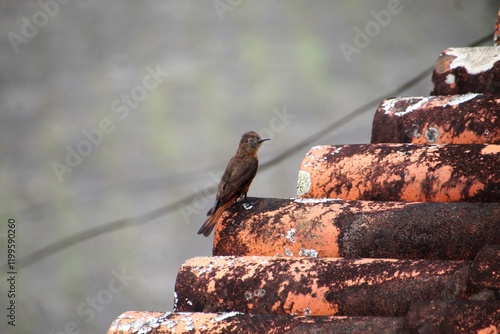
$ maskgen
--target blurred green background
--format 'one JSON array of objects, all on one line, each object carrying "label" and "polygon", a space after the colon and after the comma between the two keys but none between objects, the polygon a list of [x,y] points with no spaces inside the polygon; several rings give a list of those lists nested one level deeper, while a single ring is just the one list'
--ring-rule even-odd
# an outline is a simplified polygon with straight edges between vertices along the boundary
[{"label": "blurred green background", "polygon": [[[259,153],[261,164],[369,101],[384,95],[434,63],[443,49],[464,46],[494,31],[499,2],[486,0],[398,1],[147,1],[1,1],[0,148],[1,191],[0,265],[7,263],[7,220],[15,217],[18,265],[22,258],[77,233],[121,219],[140,216],[209,187],[212,191],[245,130],[254,130],[273,139],[265,143]],[[85,240],[17,270],[16,328],[6,325],[7,285],[4,266],[0,286],[2,311],[1,333],[58,333],[76,329],[84,333],[104,333],[116,317],[126,310],[172,311],[175,279],[179,267],[187,258],[211,255],[212,239],[196,235],[214,198],[211,194],[204,193],[151,221]],[[254,197],[294,197],[299,166],[310,144],[276,165],[257,174],[248,194]],[[369,143],[374,108],[312,144]],[[409,96],[428,95],[432,87],[430,76],[403,94]],[[368,38],[356,37],[357,31],[367,29]],[[358,48],[354,51],[346,57],[346,45]]]}]

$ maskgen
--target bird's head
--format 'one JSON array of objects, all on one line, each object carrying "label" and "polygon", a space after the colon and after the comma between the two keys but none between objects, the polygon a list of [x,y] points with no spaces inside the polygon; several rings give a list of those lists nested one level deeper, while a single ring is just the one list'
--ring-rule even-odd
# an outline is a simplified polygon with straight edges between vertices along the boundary
[{"label": "bird's head", "polygon": [[253,131],[249,131],[244,134],[243,135],[240,141],[239,148],[248,153],[256,153],[260,146],[261,146],[262,142],[269,140],[271,140],[267,138],[263,139],[255,132]]}]

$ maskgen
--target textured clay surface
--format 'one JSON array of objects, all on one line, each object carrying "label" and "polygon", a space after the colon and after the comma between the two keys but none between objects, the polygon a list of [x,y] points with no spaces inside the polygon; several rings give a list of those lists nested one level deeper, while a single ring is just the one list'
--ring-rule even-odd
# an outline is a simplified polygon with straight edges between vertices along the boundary
[{"label": "textured clay surface", "polygon": [[367,259],[351,260],[336,258],[317,259],[311,258],[241,257],[207,257],[188,259],[179,270],[175,287],[177,298],[175,312],[223,312],[234,311],[255,314],[290,314],[324,316],[340,315],[353,316],[405,316],[412,302],[420,300],[453,300],[466,298],[466,284],[471,261],[391,260],[377,259]]},{"label": "textured clay surface", "polygon": [[500,203],[468,203],[464,202],[444,203],[419,203],[389,202],[300,199],[250,198],[253,205],[250,209],[239,203],[233,205],[218,222],[214,240],[213,255],[218,256],[260,256],[376,258],[462,260],[473,260],[479,250],[486,244],[500,244]]},{"label": "textured clay surface", "polygon": [[126,312],[118,317],[110,327],[108,334],[141,333],[153,333],[157,334],[176,333],[267,333],[281,334],[287,332],[300,333],[386,333],[390,334],[403,333],[405,329],[405,319],[393,317],[319,317],[263,314],[244,314],[237,312],[215,313],[200,313],[184,312],[180,313],[150,312]]},{"label": "textured clay surface", "polygon": [[454,202],[458,201],[477,202],[500,202],[500,174],[497,169],[500,164],[500,145],[450,144],[424,145],[402,144],[372,144],[368,145],[318,146],[311,148],[304,159],[300,168],[303,175],[307,174],[309,178],[309,185],[307,189],[298,189],[298,195],[307,198],[338,198],[349,200],[399,201],[420,202]]},{"label": "textured clay surface", "polygon": [[456,144],[500,144],[500,97],[493,95],[467,94],[461,95],[425,97],[395,98],[384,100],[376,111],[373,122],[371,143]]}]

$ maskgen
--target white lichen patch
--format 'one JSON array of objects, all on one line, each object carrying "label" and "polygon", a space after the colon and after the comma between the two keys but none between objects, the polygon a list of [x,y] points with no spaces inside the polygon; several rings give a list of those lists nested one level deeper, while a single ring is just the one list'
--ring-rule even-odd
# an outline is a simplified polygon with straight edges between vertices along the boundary
[{"label": "white lichen patch", "polygon": [[310,173],[302,170],[299,171],[299,172],[297,184],[297,196],[301,196],[305,194],[310,191],[311,185],[311,177]]},{"label": "white lichen patch", "polygon": [[466,69],[469,74],[478,74],[492,69],[495,63],[500,60],[500,48],[496,47],[464,47],[462,48],[451,48],[445,51],[446,55],[454,56],[456,58],[450,63],[450,68],[454,69],[458,67],[462,67]]},{"label": "white lichen patch", "polygon": [[246,300],[248,301],[253,299],[253,295],[252,292],[248,291],[245,291],[244,294]]},{"label": "white lichen patch", "polygon": [[387,99],[382,102],[381,107],[384,111],[384,114],[389,114],[393,111],[395,104],[397,101],[397,99],[393,98],[391,99]]},{"label": "white lichen patch", "polygon": [[[418,102],[414,103],[410,105],[403,111],[399,111],[394,113],[394,115],[400,117],[419,109],[423,106],[422,105],[428,102],[430,98],[428,97],[420,97]],[[417,98],[413,98],[411,99],[415,99]]]},{"label": "white lichen patch", "polygon": [[445,83],[449,85],[454,84],[455,82],[455,75],[454,75],[450,73],[446,76],[445,81]]},{"label": "white lichen patch", "polygon": [[321,150],[327,145],[317,145],[313,147],[310,149],[310,151]]},{"label": "white lichen patch", "polygon": [[249,210],[253,208],[253,205],[250,203],[244,203],[243,206],[245,209],[245,210]]},{"label": "white lichen patch", "polygon": [[297,242],[296,241],[296,240],[294,236],[295,236],[295,232],[296,232],[295,228],[292,228],[288,231],[287,232],[286,239],[290,240],[293,243]]},{"label": "white lichen patch", "polygon": [[292,257],[294,256],[292,251],[288,248],[285,248],[285,252],[284,255],[287,256]]},{"label": "white lichen patch", "polygon": [[256,256],[252,256],[252,260],[256,262],[261,265],[265,265],[269,264],[269,260],[268,262],[267,257]]},{"label": "white lichen patch", "polygon": [[312,257],[316,258],[317,256],[318,258],[318,252],[313,249],[307,249],[301,248],[299,252],[299,256]]},{"label": "white lichen patch", "polygon": [[212,271],[214,267],[213,264],[207,264],[209,265],[201,266],[196,266],[192,267],[193,270],[197,272],[198,275],[202,275],[206,273],[208,273]]},{"label": "white lichen patch", "polygon": [[267,292],[263,289],[256,289],[253,294],[256,297],[263,297],[266,293]]},{"label": "white lichen patch", "polygon": [[182,314],[181,320],[184,322],[184,327],[187,331],[191,331],[195,329],[194,325],[194,321],[191,315],[192,314]]},{"label": "white lichen patch", "polygon": [[427,141],[432,143],[437,141],[437,140],[439,136],[439,131],[437,128],[433,127],[428,127],[424,132],[424,137]]},{"label": "white lichen patch", "polygon": [[326,203],[339,200],[341,199],[323,198],[319,199],[313,198],[295,198],[294,201],[296,203],[311,204]]},{"label": "white lichen patch", "polygon": [[228,312],[222,313],[215,318],[210,321],[216,322],[221,321],[226,319],[243,313],[235,311],[231,312]]},{"label": "white lichen patch", "polygon": [[443,105],[443,107],[459,105],[460,104],[470,100],[474,98],[480,94],[472,93],[467,93],[469,94],[457,95],[451,98],[448,102]]},{"label": "white lichen patch", "polygon": [[115,330],[119,328],[121,329],[119,330],[129,330],[131,326],[128,322],[122,323],[121,324],[121,319],[134,319],[126,313],[123,313],[115,319],[110,327],[111,330]]},{"label": "white lichen patch", "polygon": [[149,317],[145,319],[138,319],[134,324],[132,329],[132,333],[142,334],[146,334],[149,333],[155,328],[159,327],[161,323],[160,323],[158,318],[153,317]]},{"label": "white lichen patch", "polygon": [[412,131],[411,129],[410,135],[415,138],[419,138],[421,135],[421,133],[419,131],[418,126],[417,124],[413,124],[412,127]]},{"label": "white lichen patch", "polygon": [[121,331],[126,332],[130,331],[132,324],[128,323],[129,322],[121,323],[122,322],[118,323],[116,320],[111,327],[112,330],[117,330]]},{"label": "white lichen patch", "polygon": [[228,258],[226,263],[225,265],[229,267],[232,267],[234,265],[235,261],[235,259],[233,258]]},{"label": "white lichen patch", "polygon": [[175,332],[175,328],[177,325],[178,324],[177,321],[167,319],[167,320],[164,321],[164,323],[167,329],[173,329]]},{"label": "white lichen patch", "polygon": [[174,290],[174,309],[176,309],[178,304],[178,299],[177,294]]},{"label": "white lichen patch", "polygon": [[[393,98],[384,100],[381,105],[381,107],[384,111],[384,114],[389,114],[395,111],[396,109],[395,105],[399,102],[405,102],[412,101],[416,99],[424,99],[424,97],[399,97],[397,98]],[[406,109],[405,111],[401,111],[395,112],[395,116],[400,116],[405,113],[406,113]]]}]

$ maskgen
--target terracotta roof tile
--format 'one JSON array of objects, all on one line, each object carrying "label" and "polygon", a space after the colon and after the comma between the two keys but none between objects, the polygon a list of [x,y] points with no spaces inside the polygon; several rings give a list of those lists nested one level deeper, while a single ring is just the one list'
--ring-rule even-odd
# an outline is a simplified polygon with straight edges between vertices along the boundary
[{"label": "terracotta roof tile", "polygon": [[267,256],[344,257],[351,258],[368,257],[372,258],[433,259],[451,260],[466,259],[473,260],[476,254],[485,244],[500,243],[500,203],[416,203],[373,201],[351,201],[327,199],[295,199],[249,198],[255,204],[247,211],[241,203],[231,207],[219,222],[215,232],[213,256],[241,256],[260,255]]},{"label": "terracotta roof tile", "polygon": [[500,97],[493,95],[487,95],[471,93],[464,95],[393,98],[382,101],[375,114],[372,130],[372,143],[454,144],[500,144]]},{"label": "terracotta roof tile", "polygon": [[309,150],[300,166],[297,195],[304,198],[339,198],[347,200],[412,201],[451,202],[460,201],[479,202],[500,202],[500,174],[497,166],[500,166],[500,145],[466,145],[444,144],[429,145],[397,144],[361,144],[363,145],[315,146]]},{"label": "terracotta roof tile", "polygon": [[436,62],[433,74],[432,81],[435,86],[430,95],[449,95],[473,93],[494,94],[500,94],[500,48],[496,47],[468,47],[464,48],[450,48],[443,51]]},{"label": "terracotta roof tile", "polygon": [[259,314],[244,314],[236,312],[220,313],[192,313],[188,312],[178,313],[150,312],[131,312],[124,313],[115,320],[108,331],[109,334],[135,333],[216,333],[230,332],[235,333],[270,333],[281,334],[287,332],[292,332],[297,334],[324,333],[373,333],[398,334],[406,332],[406,319],[394,317],[318,317],[283,315]]},{"label": "terracotta roof tile", "polygon": [[252,314],[289,314],[323,316],[329,315],[358,316],[405,316],[412,302],[423,300],[453,300],[466,298],[467,284],[471,261],[441,261],[417,260],[321,258],[256,257],[200,257],[187,260],[179,270],[175,287],[177,301],[173,310],[177,312],[227,312],[234,311]]}]

